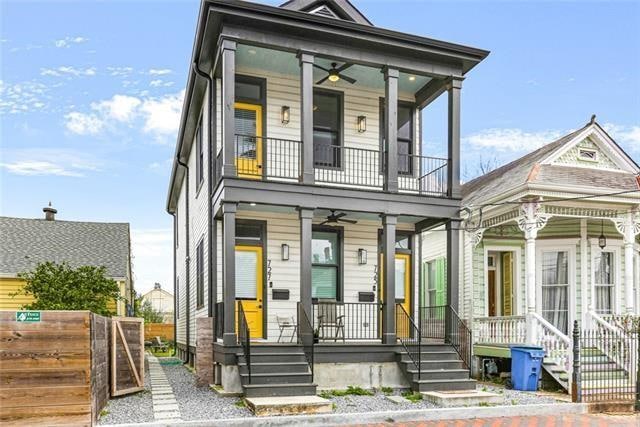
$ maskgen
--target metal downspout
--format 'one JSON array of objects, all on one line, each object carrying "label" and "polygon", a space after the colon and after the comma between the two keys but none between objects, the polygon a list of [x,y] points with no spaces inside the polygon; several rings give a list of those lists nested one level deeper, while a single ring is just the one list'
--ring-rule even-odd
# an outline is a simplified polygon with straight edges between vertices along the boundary
[{"label": "metal downspout", "polygon": [[190,252],[189,221],[189,169],[188,165],[180,160],[179,156],[177,156],[176,160],[178,164],[186,169],[185,180],[186,180],[185,187],[186,188],[185,195],[185,239],[186,239],[185,250],[186,255],[185,260],[186,269],[185,273],[186,291],[186,354],[187,354],[185,363],[189,362],[190,329]]}]

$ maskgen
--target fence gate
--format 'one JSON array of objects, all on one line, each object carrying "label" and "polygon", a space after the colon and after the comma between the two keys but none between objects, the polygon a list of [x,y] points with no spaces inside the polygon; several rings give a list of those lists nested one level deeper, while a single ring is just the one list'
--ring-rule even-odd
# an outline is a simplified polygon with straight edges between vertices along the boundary
[{"label": "fence gate", "polygon": [[144,389],[144,322],[142,318],[124,317],[112,317],[111,338],[111,396],[117,396],[136,392]]}]

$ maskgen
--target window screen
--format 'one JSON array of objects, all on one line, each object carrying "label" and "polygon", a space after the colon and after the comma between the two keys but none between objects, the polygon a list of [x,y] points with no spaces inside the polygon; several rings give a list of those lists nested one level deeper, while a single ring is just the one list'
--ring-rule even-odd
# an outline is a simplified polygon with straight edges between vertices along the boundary
[{"label": "window screen", "polygon": [[341,163],[341,125],[342,103],[341,95],[337,93],[321,92],[316,91],[314,94],[314,110],[313,114],[314,136],[314,161],[316,166],[325,167],[340,167]]}]

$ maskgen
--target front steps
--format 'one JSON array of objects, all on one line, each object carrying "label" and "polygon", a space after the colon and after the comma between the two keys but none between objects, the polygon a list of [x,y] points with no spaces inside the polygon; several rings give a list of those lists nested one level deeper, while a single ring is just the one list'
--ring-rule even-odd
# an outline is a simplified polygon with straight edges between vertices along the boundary
[{"label": "front steps", "polygon": [[402,371],[409,382],[412,390],[420,392],[438,391],[475,390],[475,380],[470,379],[470,371],[464,368],[457,352],[448,344],[422,344],[420,370],[418,368],[404,349],[397,352],[397,360]]},{"label": "front steps", "polygon": [[613,393],[626,394],[633,394],[635,391],[635,379],[629,378],[628,372],[621,368],[612,360],[597,348],[581,348],[581,361],[582,393],[588,395],[609,394]]},{"label": "front steps", "polygon": [[312,381],[312,376],[301,345],[292,344],[261,344],[251,346],[251,381],[249,381],[249,372],[244,354],[240,353],[236,354],[237,358],[241,382],[245,397],[249,398],[260,397],[293,396],[310,396],[315,395],[317,386]]}]

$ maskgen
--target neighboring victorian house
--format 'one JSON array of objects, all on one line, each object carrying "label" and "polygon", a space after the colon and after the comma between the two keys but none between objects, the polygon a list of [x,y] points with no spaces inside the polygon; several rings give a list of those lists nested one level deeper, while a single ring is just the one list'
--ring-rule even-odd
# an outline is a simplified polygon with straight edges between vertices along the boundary
[{"label": "neighboring victorian house", "polygon": [[22,306],[31,302],[30,298],[23,295],[9,296],[24,287],[24,280],[17,277],[19,273],[31,271],[39,264],[46,262],[67,263],[72,267],[89,266],[106,267],[106,275],[117,282],[122,300],[111,303],[108,308],[114,315],[123,316],[129,315],[134,294],[131,272],[130,229],[128,223],[107,223],[56,220],[56,210],[49,206],[44,208],[45,218],[39,219],[0,217],[0,310],[19,310]]},{"label": "neighboring victorian house", "polygon": [[154,288],[146,293],[142,297],[143,301],[149,301],[154,310],[162,314],[163,318],[163,323],[174,323],[174,296],[170,293],[161,287],[160,283],[155,283]]},{"label": "neighboring victorian house", "polygon": [[[447,222],[447,238],[457,242],[460,201],[460,110],[462,79],[488,55],[488,51],[376,27],[347,0],[294,0],[275,7],[243,1],[202,1],[166,206],[175,219],[176,315],[179,356],[192,363],[196,353],[196,317],[214,317],[216,382],[248,396],[271,394],[314,394],[317,387],[408,385],[420,390],[474,388],[465,364],[469,362],[464,345],[435,345],[418,350],[417,330],[420,230]],[[449,109],[442,125],[448,128],[448,147],[443,142],[444,157],[423,149],[422,110],[442,94]],[[449,285],[450,322],[457,321],[457,281]],[[458,263],[448,263],[449,277],[457,277]],[[402,14],[410,11],[389,6],[389,12]],[[456,244],[446,256],[458,258]]]},{"label": "neighboring victorian house", "polygon": [[[616,327],[616,315],[640,314],[639,258],[637,236],[640,232],[640,202],[639,167],[601,127],[594,118],[587,125],[512,162],[463,185],[464,232],[460,247],[461,315],[472,326],[475,355],[479,358],[509,357],[509,344],[540,344],[547,352],[544,367],[563,387],[568,388],[570,380],[571,334],[574,321],[579,321],[580,327],[594,329]],[[431,230],[423,236],[423,264],[426,271],[423,287],[423,305],[441,305],[435,291],[443,288],[436,272],[445,254],[442,248],[446,245],[442,230]]]}]

